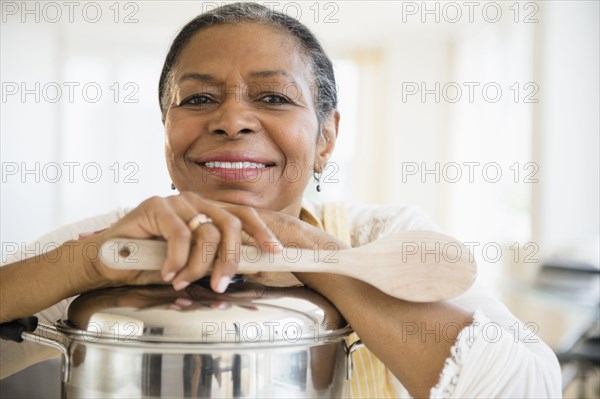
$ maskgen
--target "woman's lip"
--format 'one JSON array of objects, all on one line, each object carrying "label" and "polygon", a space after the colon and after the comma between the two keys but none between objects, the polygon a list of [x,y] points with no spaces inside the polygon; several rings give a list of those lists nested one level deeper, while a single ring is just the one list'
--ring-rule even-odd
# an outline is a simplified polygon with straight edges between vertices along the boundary
[{"label": "woman's lip", "polygon": [[222,152],[220,153],[214,153],[204,154],[196,159],[194,159],[194,162],[202,164],[209,162],[249,162],[262,164],[269,165],[275,165],[275,162],[261,155],[245,152]]},{"label": "woman's lip", "polygon": [[[259,168],[231,168],[213,167],[209,168],[202,163],[196,162],[196,164],[202,168],[203,180],[210,177],[210,178],[215,179],[221,182],[257,182],[264,176],[272,178],[272,166],[268,166]],[[218,161],[210,161],[214,163]]]}]

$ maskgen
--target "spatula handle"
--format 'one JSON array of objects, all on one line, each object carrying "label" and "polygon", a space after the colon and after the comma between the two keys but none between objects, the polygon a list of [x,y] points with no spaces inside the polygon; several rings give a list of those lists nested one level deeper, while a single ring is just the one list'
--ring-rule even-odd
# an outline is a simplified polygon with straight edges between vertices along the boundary
[{"label": "spatula handle", "polygon": [[[315,251],[291,247],[284,248],[281,253],[272,253],[261,250],[253,246],[242,246],[239,252],[239,256],[236,260],[239,264],[238,273],[253,273],[261,271],[286,272],[301,271],[307,272],[316,271],[327,271],[331,268],[324,267],[322,263],[338,263],[339,259],[337,255],[345,251],[329,251],[323,250]],[[100,256],[102,262],[108,267],[121,270],[160,270],[165,260],[167,251],[167,242],[162,240],[116,238],[105,242],[102,246]],[[206,256],[214,254],[214,248],[207,247]],[[233,253],[226,256],[238,256]]]},{"label": "spatula handle", "polygon": [[[388,235],[363,246],[335,251],[302,249],[286,247],[281,253],[274,254],[251,246],[242,246],[239,252],[238,269],[239,273],[272,272],[317,272],[342,274],[365,282],[394,297],[416,302],[431,302],[443,300],[459,295],[468,289],[476,278],[477,273],[476,264],[469,250],[461,243],[448,236],[434,232],[420,231],[406,231]],[[108,267],[125,270],[160,270],[167,255],[167,243],[161,240],[115,238],[102,244],[100,256],[102,261]],[[206,255],[213,256],[216,249],[206,247]],[[238,256],[233,253],[226,256]]]}]

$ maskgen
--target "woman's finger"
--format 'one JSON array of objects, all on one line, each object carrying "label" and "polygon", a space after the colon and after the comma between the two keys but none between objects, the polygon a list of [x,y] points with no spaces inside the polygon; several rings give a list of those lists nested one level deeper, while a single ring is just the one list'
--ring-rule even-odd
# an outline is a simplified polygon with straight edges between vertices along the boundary
[{"label": "woman's finger", "polygon": [[[272,252],[280,252],[283,247],[276,236],[262,219],[256,210],[250,207],[233,205],[229,206],[224,206],[209,200],[204,200],[195,193],[187,192],[180,194],[187,199],[198,209],[216,209],[230,213],[236,216],[242,223],[241,228],[257,242],[262,249]],[[245,238],[244,242],[249,241]],[[204,212],[212,216],[208,212]]]},{"label": "woman's finger", "polygon": [[[185,289],[191,282],[203,277],[211,266],[215,266],[215,260],[217,256],[217,251],[222,247],[230,253],[229,257],[236,258],[236,246],[239,248],[239,239],[236,244],[235,231],[242,231],[237,227],[239,220],[220,207],[206,202],[194,193],[184,193],[177,196],[169,197],[168,201],[169,205],[185,224],[190,234],[190,244],[189,255],[185,264],[178,263],[171,268],[167,265],[163,266],[163,275],[166,281],[171,281],[174,288],[179,291]],[[229,262],[228,270],[237,269],[237,262]],[[227,244],[223,242],[224,237],[223,230],[228,233]],[[205,216],[207,220],[203,222],[197,219],[200,214]],[[225,286],[228,284],[220,283]]]},{"label": "woman's finger", "polygon": [[192,282],[204,276],[213,264],[219,247],[221,236],[219,229],[212,223],[206,223],[198,227],[193,233],[193,242],[191,247],[191,251],[187,266],[178,273],[173,280],[173,286],[175,290],[179,291],[184,289]]},{"label": "woman's finger", "polygon": [[188,264],[192,237],[192,233],[188,225],[188,221],[194,217],[197,213],[194,208],[186,200],[175,197],[170,197],[155,208],[155,220],[160,236],[164,237],[167,241],[167,257],[161,271],[164,281],[171,282],[179,271]]},{"label": "woman's finger", "polygon": [[262,220],[257,212],[253,208],[245,207],[228,207],[227,210],[239,218],[242,222],[243,230],[251,236],[261,249],[276,253],[282,250],[283,246],[273,232],[268,227],[266,223]]},{"label": "woman's finger", "polygon": [[[230,282],[238,267],[241,254],[242,232],[243,224],[241,220],[227,209],[211,204],[192,193],[185,193],[181,195],[191,202],[197,204],[198,209],[207,209],[206,214],[212,219],[212,223],[218,230],[220,234],[220,239],[211,277],[211,287],[215,292],[222,293],[226,290]],[[214,244],[214,241],[197,241],[196,244],[200,246]],[[180,283],[177,288],[186,284]]]},{"label": "woman's finger", "polygon": [[241,255],[242,229],[242,224],[241,220],[226,210],[221,210],[221,212],[215,212],[215,216],[213,220],[214,225],[218,228],[221,235],[221,238],[215,262],[213,263],[214,267],[211,278],[211,286],[214,291],[222,294],[226,289],[230,282],[232,277],[237,270]]},{"label": "woman's finger", "polygon": [[[144,202],[119,223],[111,233],[131,237],[163,237],[167,242],[167,256],[161,271],[163,280],[171,283],[176,290],[182,290],[192,282],[204,276],[212,265],[211,287],[216,292],[224,292],[229,284],[231,278],[237,270],[241,255],[242,233],[246,232],[261,249],[271,252],[279,252],[282,247],[277,238],[254,209],[241,206],[226,206],[212,203],[203,199],[195,193],[187,192],[167,198],[154,197]],[[211,223],[207,223],[200,226],[190,226],[190,222],[200,213],[211,219]]]},{"label": "woman's finger", "polygon": [[[139,208],[135,223],[149,233],[155,236],[164,237],[167,242],[167,255],[161,271],[164,280],[168,282],[173,278],[178,270],[187,264],[189,254],[191,237],[191,232],[186,224],[171,205],[166,199],[156,197],[145,201]],[[130,230],[129,226],[122,226],[125,231]],[[126,233],[124,236],[131,236],[135,237],[135,235],[130,235]]]}]

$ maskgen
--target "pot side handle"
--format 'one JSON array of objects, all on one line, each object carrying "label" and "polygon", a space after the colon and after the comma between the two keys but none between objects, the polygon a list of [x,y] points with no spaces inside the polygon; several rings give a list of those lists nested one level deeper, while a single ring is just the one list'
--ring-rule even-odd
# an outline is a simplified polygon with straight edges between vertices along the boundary
[{"label": "pot side handle", "polygon": [[67,346],[55,339],[48,338],[48,336],[56,335],[58,337],[65,337],[60,333],[56,329],[46,325],[38,323],[38,318],[34,316],[24,318],[18,319],[9,322],[0,324],[0,338],[20,343],[24,341],[28,341],[54,348],[60,352],[62,357],[62,368],[61,373],[63,382],[69,382],[70,364],[70,358]]},{"label": "pot side handle", "polygon": [[30,333],[36,330],[38,324],[38,320],[36,316],[27,317],[15,320],[6,323],[0,324],[0,338],[16,342],[20,342],[24,341],[23,333]]},{"label": "pot side handle", "polygon": [[353,356],[352,356],[355,351],[364,347],[364,345],[360,339],[359,339],[346,348],[346,380],[351,380],[353,371]]}]

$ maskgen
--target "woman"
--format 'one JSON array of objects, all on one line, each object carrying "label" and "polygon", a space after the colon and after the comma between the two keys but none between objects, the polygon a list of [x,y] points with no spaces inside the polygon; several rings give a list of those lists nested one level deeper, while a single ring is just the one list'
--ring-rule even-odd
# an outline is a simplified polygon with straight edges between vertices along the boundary
[{"label": "woman", "polygon": [[[189,22],[175,39],[165,61],[159,84],[160,103],[166,134],[166,159],[174,187],[182,194],[166,198],[151,198],[126,214],[122,212],[97,217],[56,232],[41,240],[65,243],[46,258],[28,258],[1,268],[1,322],[38,312],[43,320],[63,317],[70,296],[106,286],[168,283],[179,291],[203,276],[212,265],[211,289],[223,293],[236,271],[235,248],[250,239],[268,251],[280,251],[280,245],[298,245],[305,248],[359,246],[395,230],[434,230],[438,227],[413,208],[349,206],[347,210],[303,201],[301,196],[310,178],[318,178],[334,148],[338,133],[337,95],[331,63],[314,36],[296,20],[250,2],[224,6],[204,14]],[[499,303],[476,287],[453,301],[433,303],[413,303],[390,297],[366,283],[338,275],[297,273],[293,276],[264,276],[283,284],[300,282],[319,292],[335,305],[369,349],[359,357],[367,371],[354,380],[350,396],[395,396],[409,394],[417,397],[438,396],[450,397],[560,396],[560,371],[554,354],[541,341],[527,342],[516,331],[528,331]],[[117,271],[106,268],[89,249],[98,247],[108,239],[122,236],[136,238],[161,237],[168,241],[168,257],[160,272]],[[23,366],[14,359],[19,356],[36,360],[27,347],[4,344],[2,366],[10,371]],[[217,242],[220,250],[209,256],[202,252],[203,245]],[[499,328],[492,340],[485,334],[490,321]],[[287,178],[290,167],[299,172],[294,179]]]}]

